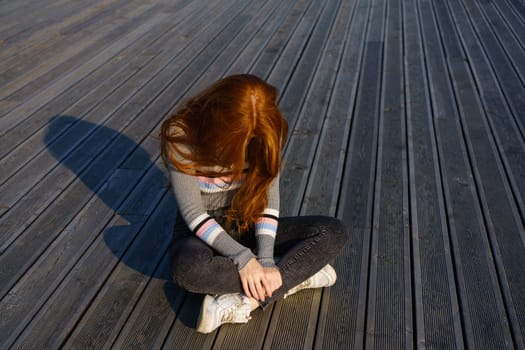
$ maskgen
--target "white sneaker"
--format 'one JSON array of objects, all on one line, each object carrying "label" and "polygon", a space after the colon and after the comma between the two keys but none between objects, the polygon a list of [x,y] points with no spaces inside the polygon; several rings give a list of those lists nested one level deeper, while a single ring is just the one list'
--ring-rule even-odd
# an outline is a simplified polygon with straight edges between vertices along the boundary
[{"label": "white sneaker", "polygon": [[228,294],[212,296],[213,295],[206,295],[202,304],[197,327],[197,332],[206,334],[211,332],[223,324],[228,323],[247,323],[250,318],[251,306],[248,298],[238,293]]},{"label": "white sneaker", "polygon": [[337,277],[335,270],[329,265],[327,265],[311,277],[289,290],[284,296],[284,298],[297,292],[303,289],[312,288],[316,288],[329,287],[335,284]]}]

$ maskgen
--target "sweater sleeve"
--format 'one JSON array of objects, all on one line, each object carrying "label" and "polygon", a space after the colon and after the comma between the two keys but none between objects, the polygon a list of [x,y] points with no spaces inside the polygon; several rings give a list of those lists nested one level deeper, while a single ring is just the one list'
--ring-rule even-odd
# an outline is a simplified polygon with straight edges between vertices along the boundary
[{"label": "sweater sleeve", "polygon": [[197,177],[185,174],[178,171],[169,165],[169,172],[173,190],[180,212],[188,227],[193,231],[195,235],[221,254],[232,259],[239,270],[243,268],[254,255],[249,248],[242,245],[227,234],[220,224],[206,212],[203,204]]},{"label": "sweater sleeve", "polygon": [[265,267],[271,267],[275,266],[274,253],[274,246],[278,223],[280,198],[279,195],[279,175],[273,181],[270,187],[268,195],[268,205],[264,210],[261,217],[255,222],[255,233],[257,245],[257,260]]}]

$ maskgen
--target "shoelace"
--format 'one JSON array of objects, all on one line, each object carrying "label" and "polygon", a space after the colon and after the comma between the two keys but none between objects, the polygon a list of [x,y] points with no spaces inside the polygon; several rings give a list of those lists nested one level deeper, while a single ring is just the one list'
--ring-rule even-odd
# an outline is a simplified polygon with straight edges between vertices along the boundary
[{"label": "shoelace", "polygon": [[[235,315],[241,305],[240,303],[237,303],[232,305],[228,308],[222,311],[221,320],[221,322],[234,322],[235,318]],[[241,315],[244,317],[248,320],[250,318],[246,315]]]},{"label": "shoelace", "polygon": [[231,322],[233,321],[235,310],[236,312],[237,305],[233,305],[233,306],[223,311],[223,313],[221,317],[221,322]]},{"label": "shoelace", "polygon": [[309,287],[312,284],[313,280],[312,282],[312,277],[309,278],[301,283],[298,287],[298,289],[305,289]]}]

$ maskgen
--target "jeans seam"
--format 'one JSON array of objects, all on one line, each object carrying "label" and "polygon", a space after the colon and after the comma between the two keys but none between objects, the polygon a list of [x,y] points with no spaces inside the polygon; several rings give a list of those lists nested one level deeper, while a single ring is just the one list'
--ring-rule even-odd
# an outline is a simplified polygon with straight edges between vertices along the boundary
[{"label": "jeans seam", "polygon": [[286,265],[282,266],[279,267],[281,271],[286,270],[298,260],[298,257],[305,255],[307,251],[308,251],[314,247],[319,241],[323,239],[326,234],[326,230],[322,230],[315,238],[314,236],[314,240],[304,247],[292,257]]},{"label": "jeans seam", "polygon": [[[286,265],[282,266],[279,266],[280,272],[285,271],[291,266],[298,260],[298,257],[305,255],[310,250],[315,247],[318,243],[320,241],[325,237],[327,232],[326,228],[322,229],[321,229],[319,234],[313,237],[313,239],[308,245],[304,247],[293,256]],[[269,304],[267,301],[261,301],[263,302],[259,302],[259,306],[264,310]],[[288,291],[284,291],[285,293]]]}]

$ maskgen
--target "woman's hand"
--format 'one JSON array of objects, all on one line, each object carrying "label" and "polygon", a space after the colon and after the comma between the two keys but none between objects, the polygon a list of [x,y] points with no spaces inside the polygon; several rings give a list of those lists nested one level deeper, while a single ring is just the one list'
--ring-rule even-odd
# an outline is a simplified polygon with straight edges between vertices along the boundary
[{"label": "woman's hand", "polygon": [[271,297],[273,292],[282,286],[282,279],[280,271],[277,267],[266,267],[265,269],[264,267],[265,275],[265,281],[263,284],[265,288],[265,290],[266,296]]},{"label": "woman's hand", "polygon": [[265,270],[259,262],[253,257],[239,272],[240,277],[243,287],[245,293],[247,297],[253,298],[260,301],[264,301],[266,293],[266,274]]},{"label": "woman's hand", "polygon": [[239,272],[244,291],[247,296],[256,299],[260,301],[264,301],[266,297],[271,297],[274,291],[281,287],[282,283],[282,278],[279,269],[275,267],[265,268],[253,257]]}]

